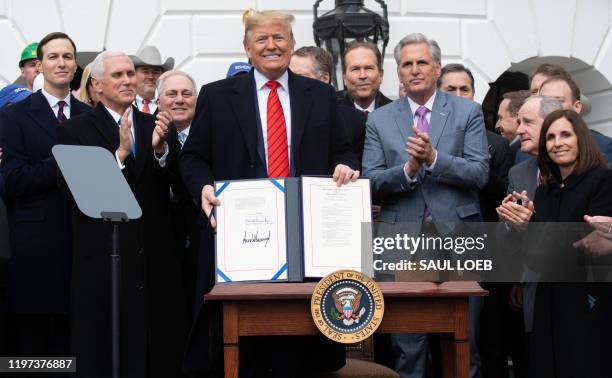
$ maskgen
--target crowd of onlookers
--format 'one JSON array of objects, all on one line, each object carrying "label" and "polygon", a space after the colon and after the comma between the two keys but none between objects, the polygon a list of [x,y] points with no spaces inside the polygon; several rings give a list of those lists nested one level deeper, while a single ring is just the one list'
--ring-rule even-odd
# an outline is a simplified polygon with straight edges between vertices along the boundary
[{"label": "crowd of onlookers", "polygon": [[[336,62],[326,50],[312,46],[297,47],[292,31],[293,16],[274,11],[252,12],[245,19],[245,61],[231,64],[225,79],[199,87],[188,73],[174,69],[174,58],[163,60],[156,46],[146,46],[133,55],[105,50],[80,71],[75,42],[67,35],[56,31],[25,47],[19,61],[24,85],[12,84],[0,90],[0,232],[11,252],[0,254],[0,356],[77,356],[77,377],[110,377],[111,367],[111,275],[112,225],[89,218],[79,211],[50,151],[55,144],[98,146],[110,151],[142,209],[142,218],[120,225],[118,245],[121,252],[121,373],[127,377],[220,376],[223,366],[219,310],[202,300],[215,283],[213,207],[220,205],[213,186],[215,180],[316,175],[331,175],[340,185],[364,177],[371,179],[375,222],[415,222],[418,234],[443,235],[436,221],[497,221],[508,254],[519,254],[530,224],[537,222],[583,222],[592,227],[577,239],[564,235],[551,235],[560,246],[558,265],[590,259],[605,261],[612,252],[612,139],[589,128],[581,116],[584,97],[569,73],[558,65],[544,63],[529,75],[529,88],[502,94],[494,130],[487,130],[480,105],[473,100],[476,89],[470,69],[460,64],[441,65],[442,51],[437,42],[419,33],[407,35],[393,48],[401,91],[394,101],[379,91],[384,77],[383,58],[376,44],[353,41],[344,51],[341,74],[345,89],[337,93],[331,85]],[[606,346],[611,337],[612,289],[605,283],[584,282],[562,283],[552,279],[551,268],[525,258],[522,282],[482,283],[489,296],[470,299],[470,376],[475,377],[532,377],[608,377]],[[311,376],[317,370],[335,370],[345,365],[344,347],[318,337],[290,338],[256,337],[241,343],[240,376],[273,377]],[[436,375],[436,339],[424,334],[397,334],[374,341],[377,361],[388,364],[403,378]],[[551,237],[540,237],[535,243],[551,243]]]}]

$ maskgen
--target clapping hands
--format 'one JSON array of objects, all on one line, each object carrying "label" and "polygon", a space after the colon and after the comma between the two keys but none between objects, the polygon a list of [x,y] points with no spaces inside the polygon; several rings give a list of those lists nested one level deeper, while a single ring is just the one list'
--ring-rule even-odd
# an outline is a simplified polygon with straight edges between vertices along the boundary
[{"label": "clapping hands", "polygon": [[431,143],[427,132],[423,132],[413,125],[414,136],[408,138],[406,144],[406,151],[409,157],[404,167],[405,172],[407,173],[409,177],[414,177],[420,169],[423,164],[430,166],[435,162],[437,152]]},{"label": "clapping hands", "polygon": [[502,221],[503,221],[511,227],[518,231],[522,231],[526,230],[530,219],[535,211],[533,202],[528,198],[526,190],[520,193],[513,191],[512,193],[507,195],[502,201],[501,205],[496,208],[497,213]]}]

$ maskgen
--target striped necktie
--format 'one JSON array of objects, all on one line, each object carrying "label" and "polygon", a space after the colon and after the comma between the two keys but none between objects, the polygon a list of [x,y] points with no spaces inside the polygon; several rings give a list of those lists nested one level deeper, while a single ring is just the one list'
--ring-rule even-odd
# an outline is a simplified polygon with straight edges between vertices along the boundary
[{"label": "striped necktie", "polygon": [[289,175],[289,163],[288,154],[287,133],[285,119],[277,90],[280,85],[277,81],[269,81],[265,84],[270,90],[267,102],[267,136],[268,158],[268,177],[272,178],[285,177]]},{"label": "striped necktie", "polygon": [[64,101],[62,100],[57,103],[59,110],[58,108],[57,118],[59,123],[62,123],[66,121],[67,119],[66,115],[64,113],[64,107],[68,104]]},{"label": "striped necktie", "polygon": [[143,99],[143,102],[142,111],[149,114],[151,113],[149,105],[150,101],[146,99]]}]

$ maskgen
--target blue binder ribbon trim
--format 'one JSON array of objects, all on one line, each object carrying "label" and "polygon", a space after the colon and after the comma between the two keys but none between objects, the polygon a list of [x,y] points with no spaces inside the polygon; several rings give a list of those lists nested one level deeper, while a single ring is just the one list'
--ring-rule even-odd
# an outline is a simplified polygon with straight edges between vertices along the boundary
[{"label": "blue binder ribbon trim", "polygon": [[222,186],[215,192],[215,196],[217,196],[218,197],[225,189],[230,183],[231,182],[224,182]]},{"label": "blue binder ribbon trim", "polygon": [[216,273],[227,282],[232,282],[232,280],[223,272],[218,268],[216,268]]},{"label": "blue binder ribbon trim", "polygon": [[284,193],[285,193],[285,188],[275,179],[269,179],[270,182],[274,185],[280,190]]},{"label": "blue binder ribbon trim", "polygon": [[287,264],[285,263],[279,270],[271,279],[272,280],[277,280],[287,269]]}]

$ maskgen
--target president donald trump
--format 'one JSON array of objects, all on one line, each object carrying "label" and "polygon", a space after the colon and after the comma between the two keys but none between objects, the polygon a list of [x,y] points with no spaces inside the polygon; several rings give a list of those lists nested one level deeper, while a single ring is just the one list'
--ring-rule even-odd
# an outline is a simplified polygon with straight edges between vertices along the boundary
[{"label": "president donald trump", "polygon": [[[254,66],[250,73],[211,83],[201,89],[196,108],[195,120],[189,137],[182,151],[180,163],[183,179],[193,198],[200,203],[213,228],[216,224],[210,210],[215,206],[221,205],[214,193],[213,183],[217,180],[241,179],[311,175],[331,175],[339,185],[358,179],[357,162],[351,151],[344,125],[338,115],[334,90],[331,86],[316,80],[293,74],[288,68],[295,44],[291,26],[294,16],[274,11],[253,12],[245,21],[244,49]],[[339,354],[325,353],[318,364],[308,363],[307,353],[321,348],[322,339],[291,341],[284,339],[273,342],[259,340],[249,352],[241,353],[241,363],[252,365],[254,376],[292,376],[314,367],[336,368],[342,365],[342,359],[329,358]],[[206,274],[206,280],[199,279],[199,290],[202,294],[211,288],[214,276],[213,247],[211,240],[202,255],[207,261],[200,261],[199,272]],[[192,333],[192,340],[205,333],[198,330],[203,320],[201,315]],[[280,357],[277,353],[283,353],[291,356]],[[310,343],[303,351],[297,350]]]}]

